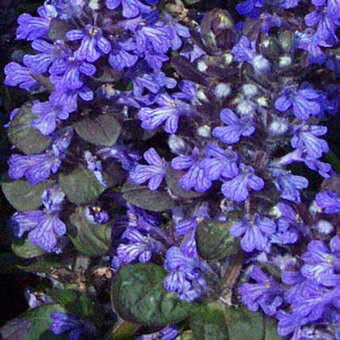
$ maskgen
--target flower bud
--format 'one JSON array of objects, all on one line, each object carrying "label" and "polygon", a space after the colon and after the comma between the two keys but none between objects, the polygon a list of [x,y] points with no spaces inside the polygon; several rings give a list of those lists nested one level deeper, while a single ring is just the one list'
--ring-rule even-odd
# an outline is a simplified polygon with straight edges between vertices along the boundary
[{"label": "flower bud", "polygon": [[172,152],[179,155],[181,154],[185,154],[188,150],[189,152],[189,147],[185,141],[184,140],[184,139],[176,135],[172,134],[171,136],[170,134],[168,141],[168,145],[171,151]]},{"label": "flower bud", "polygon": [[199,89],[197,92],[197,98],[202,102],[209,102],[208,98],[207,97],[202,89]]},{"label": "flower bud", "polygon": [[317,223],[316,227],[318,231],[320,234],[324,234],[328,235],[333,232],[334,228],[334,227],[329,221],[325,220],[319,220]]},{"label": "flower bud", "polygon": [[282,55],[284,56],[280,56],[279,61],[279,67],[286,67],[290,65],[291,65],[292,61],[291,57],[287,55]]},{"label": "flower bud", "polygon": [[271,65],[269,61],[261,55],[256,55],[252,63],[253,66],[256,73],[261,73],[259,74],[268,73],[271,69]]},{"label": "flower bud", "polygon": [[244,84],[242,87],[243,92],[245,96],[251,97],[256,95],[258,91],[257,87],[255,86],[257,85],[251,84]]},{"label": "flower bud", "polygon": [[281,136],[285,134],[288,131],[289,125],[288,121],[284,119],[276,117],[269,125],[268,131],[271,136]]},{"label": "flower bud", "polygon": [[197,68],[200,72],[204,72],[206,71],[208,67],[206,63],[202,60],[200,60],[197,64]]},{"label": "flower bud", "polygon": [[207,138],[211,137],[211,127],[207,125],[206,125],[199,127],[197,130],[197,135],[201,137]]},{"label": "flower bud", "polygon": [[218,100],[219,99],[223,99],[229,96],[231,92],[231,87],[229,83],[220,83],[218,84],[217,84],[214,90],[214,93]]}]

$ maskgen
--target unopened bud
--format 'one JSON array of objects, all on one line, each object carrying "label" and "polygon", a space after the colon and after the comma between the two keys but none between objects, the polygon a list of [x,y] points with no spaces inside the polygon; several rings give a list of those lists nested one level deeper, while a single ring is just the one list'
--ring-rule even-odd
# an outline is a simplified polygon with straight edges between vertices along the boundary
[{"label": "unopened bud", "polygon": [[204,102],[208,102],[209,101],[207,97],[202,89],[201,89],[197,91],[197,97],[200,101]]},{"label": "unopened bud", "polygon": [[284,119],[278,118],[271,122],[271,123],[269,126],[269,127],[268,131],[271,136],[280,136],[284,135],[287,131],[289,127],[288,121]]},{"label": "unopened bud", "polygon": [[291,57],[286,55],[279,57],[279,67],[287,67],[287,66],[291,65],[292,61]]},{"label": "unopened bud", "polygon": [[201,137],[208,138],[211,136],[211,130],[210,126],[206,125],[202,126],[197,129],[197,135]]},{"label": "unopened bud", "polygon": [[229,96],[231,92],[231,88],[230,84],[226,83],[220,83],[216,85],[214,92],[215,96],[219,99],[223,99]]},{"label": "unopened bud", "polygon": [[246,96],[251,97],[256,95],[258,91],[257,86],[253,84],[244,84],[242,87],[243,92]]},{"label": "unopened bud", "polygon": [[333,232],[334,228],[334,226],[328,221],[324,220],[320,220],[319,222],[318,220],[316,227],[318,231],[320,234],[324,234],[328,235]]},{"label": "unopened bud", "polygon": [[206,63],[202,60],[201,60],[197,63],[197,67],[200,72],[204,72],[206,71],[208,67]]},{"label": "unopened bud", "polygon": [[267,73],[270,71],[271,67],[270,62],[265,58],[261,55],[257,55],[254,59],[252,64],[255,70],[255,72],[260,73]]},{"label": "unopened bud", "polygon": [[168,145],[171,151],[172,152],[179,155],[180,154],[185,154],[188,150],[189,149],[187,144],[185,143],[184,139],[176,135],[172,135],[174,134],[170,135],[168,141]]}]

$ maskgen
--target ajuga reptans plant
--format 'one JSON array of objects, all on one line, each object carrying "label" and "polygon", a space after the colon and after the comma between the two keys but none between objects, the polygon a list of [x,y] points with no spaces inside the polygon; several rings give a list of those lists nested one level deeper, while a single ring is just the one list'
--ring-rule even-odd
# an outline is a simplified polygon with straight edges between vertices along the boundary
[{"label": "ajuga reptans plant", "polygon": [[[48,278],[54,286],[39,292],[29,292],[30,310],[22,316],[29,324],[18,323],[30,337],[46,332],[55,337],[102,339],[121,339],[121,331],[130,339],[251,339],[308,339],[340,339],[340,240],[339,235],[340,177],[324,157],[330,150],[327,140],[327,123],[336,120],[340,102],[339,87],[340,68],[337,30],[340,23],[340,2],[336,0],[246,1],[200,13],[190,1],[127,0],[87,1],[48,0],[40,7],[36,16],[22,14],[18,19],[17,38],[31,43],[31,53],[5,67],[5,84],[29,91],[33,99],[11,113],[7,136],[14,147],[8,162],[8,178],[2,185],[5,196],[17,211],[7,223],[13,235],[13,250],[17,256],[29,259],[26,269]],[[35,321],[40,313],[48,317],[42,326]]]}]

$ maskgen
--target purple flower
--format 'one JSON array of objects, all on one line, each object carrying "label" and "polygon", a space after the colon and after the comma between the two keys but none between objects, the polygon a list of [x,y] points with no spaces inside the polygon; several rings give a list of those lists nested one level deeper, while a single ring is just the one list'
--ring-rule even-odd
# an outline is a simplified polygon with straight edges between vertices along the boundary
[{"label": "purple flower", "polygon": [[329,149],[328,145],[326,141],[317,137],[318,136],[325,135],[327,132],[327,127],[315,125],[308,126],[306,125],[296,129],[293,137],[291,140],[291,144],[293,148],[299,149],[303,149],[307,155],[313,158],[317,159],[321,157],[323,153],[328,153]]},{"label": "purple flower", "polygon": [[25,156],[17,154],[13,154],[8,161],[9,167],[9,177],[13,179],[18,179],[25,176],[31,185],[35,185],[49,177],[51,172],[56,174],[61,164],[61,160],[64,156],[64,152],[69,146],[73,134],[73,130],[69,128],[70,129],[62,130],[62,135],[56,133],[51,135],[53,142],[51,149],[47,150],[45,153],[36,155],[29,155]]},{"label": "purple flower", "polygon": [[64,111],[69,112],[73,112],[77,110],[78,106],[78,96],[85,101],[92,101],[94,97],[93,92],[85,85],[77,89],[72,90],[63,88],[64,87],[56,85],[56,90],[52,92],[49,98],[50,103],[55,106],[62,106]]},{"label": "purple flower", "polygon": [[260,15],[261,11],[260,8],[262,8],[266,1],[267,0],[246,0],[236,5],[236,9],[239,14],[243,15],[247,15],[252,18],[256,18]]},{"label": "purple flower", "polygon": [[4,83],[9,86],[20,86],[18,87],[27,91],[31,91],[37,89],[40,85],[32,76],[31,70],[27,67],[26,67],[14,62],[11,62],[5,66],[4,70],[6,77]]},{"label": "purple flower", "polygon": [[271,235],[271,243],[282,244],[292,244],[296,242],[298,238],[298,230],[305,228],[299,216],[295,210],[288,204],[283,202],[279,202],[276,209],[279,209],[279,217],[276,221],[277,227],[277,231]]},{"label": "purple flower", "polygon": [[265,250],[269,242],[270,236],[275,232],[276,228],[275,222],[270,219],[266,217],[261,217],[256,213],[251,219],[248,217],[244,217],[241,221],[234,223],[230,229],[230,234],[235,237],[239,237],[243,236],[240,244],[243,250],[247,252],[251,252],[255,249],[261,251]]},{"label": "purple flower", "polygon": [[108,54],[111,50],[111,45],[109,41],[104,37],[101,29],[97,27],[90,25],[86,25],[84,29],[80,30],[72,30],[66,33],[66,38],[71,41],[81,40],[81,44],[79,48],[74,52],[74,57],[78,60],[82,61],[85,60],[91,63],[96,61],[104,54]]},{"label": "purple flower", "polygon": [[21,238],[24,233],[28,231],[28,238],[32,243],[48,252],[53,251],[57,244],[57,236],[63,236],[66,232],[66,225],[58,218],[62,207],[62,202],[65,196],[59,187],[54,187],[44,191],[42,197],[42,202],[45,208],[43,211],[39,210],[24,212],[17,212],[10,218],[10,225],[15,237]]},{"label": "purple flower", "polygon": [[141,13],[148,13],[151,11],[151,7],[144,4],[139,0],[106,0],[106,6],[111,10],[113,10],[119,7],[119,5],[122,5],[122,15],[126,18],[133,18],[137,16]]},{"label": "purple flower", "polygon": [[236,177],[239,173],[238,164],[237,166],[238,155],[233,151],[231,146],[224,150],[216,145],[207,145],[205,155],[207,156],[202,160],[200,164],[204,168],[206,172],[208,177],[212,180],[217,180],[221,177],[227,179]]},{"label": "purple flower", "polygon": [[118,246],[117,251],[117,255],[122,263],[129,263],[133,261],[138,258],[139,261],[143,263],[149,262],[153,253],[158,253],[163,252],[164,248],[162,244],[151,236],[149,235],[143,235],[141,232],[134,228],[129,228],[122,234],[122,239],[126,239],[130,242],[128,244],[122,243]]},{"label": "purple flower", "polygon": [[[159,11],[154,11],[149,14],[142,15],[134,19],[124,21],[119,24],[125,30],[131,31],[135,35],[136,47],[136,51],[140,54],[145,54],[146,58],[149,55],[159,56],[167,53],[171,46],[171,41],[173,37],[171,28],[166,24],[160,21],[159,20]],[[154,66],[148,62],[151,68]]]},{"label": "purple flower", "polygon": [[335,32],[336,29],[335,25],[337,24],[338,15],[334,17],[327,11],[325,6],[317,7],[317,9],[311,13],[305,16],[305,22],[307,26],[312,27],[318,25],[314,36],[320,46],[328,47],[333,45],[337,43],[338,39]]},{"label": "purple flower", "polygon": [[160,220],[158,215],[156,214],[151,214],[145,210],[137,207],[129,203],[127,203],[128,210],[127,211],[128,223],[128,227],[131,228],[135,228],[141,231],[149,233],[156,233],[161,229],[157,227],[160,225]]},{"label": "purple flower", "polygon": [[331,290],[322,286],[318,285],[315,281],[308,280],[298,295],[297,295],[292,308],[293,313],[301,316],[307,319],[308,322],[314,322],[320,319],[323,315],[327,307],[332,304],[336,304],[339,298],[339,289],[335,289]]},{"label": "purple flower", "polygon": [[129,68],[136,64],[138,60],[138,56],[133,53],[136,48],[136,43],[131,39],[123,41],[118,40],[112,43],[112,49],[109,55],[109,60],[108,58],[109,63],[114,69],[118,71],[122,71],[125,67]]},{"label": "purple flower", "polygon": [[194,212],[190,218],[180,220],[179,222],[175,224],[175,230],[177,235],[189,235],[184,238],[180,248],[184,254],[190,257],[198,256],[197,252],[195,236],[196,229],[199,223],[204,220],[209,218],[209,207],[207,202],[204,202],[196,207]]},{"label": "purple flower", "polygon": [[283,199],[289,200],[298,204],[301,203],[301,199],[299,190],[304,189],[308,187],[308,181],[305,177],[292,175],[289,171],[282,170],[278,169],[273,169],[272,174],[275,179],[274,183],[277,189],[281,192],[280,197]]},{"label": "purple flower", "polygon": [[31,126],[39,130],[43,135],[50,135],[56,128],[56,120],[59,119],[64,120],[68,119],[70,111],[65,106],[55,105],[50,102],[51,101],[45,102],[41,102],[37,100],[33,101],[32,112],[40,117],[32,121]]},{"label": "purple flower", "polygon": [[171,89],[176,86],[177,82],[174,78],[167,77],[163,72],[156,70],[151,72],[150,68],[145,61],[141,61],[136,64],[128,69],[124,75],[124,79],[127,81],[132,81],[133,85],[133,93],[136,99],[140,101],[143,106],[152,104],[156,101],[154,99],[145,103],[145,96],[143,96],[143,92],[146,90],[150,91],[153,95],[159,93],[161,89],[165,87]]},{"label": "purple flower", "polygon": [[170,272],[164,280],[164,288],[171,292],[177,292],[180,299],[187,301],[192,301],[201,296],[206,292],[206,282],[202,274],[209,269],[209,265],[202,260],[200,260],[198,256],[194,257],[189,257],[184,254],[180,248],[176,247],[171,247],[166,254],[165,267]]},{"label": "purple flower", "polygon": [[335,193],[330,191],[322,191],[316,195],[315,200],[318,206],[324,209],[325,213],[330,214],[336,214],[340,212],[340,200],[339,196]]},{"label": "purple flower", "polygon": [[313,63],[320,64],[324,63],[326,59],[326,55],[323,52],[319,45],[318,37],[314,34],[309,33],[307,30],[304,32],[296,32],[295,34],[295,38],[297,47],[304,50],[308,52],[308,65],[315,64]]},{"label": "purple flower", "polygon": [[56,44],[51,44],[42,39],[37,39],[32,42],[32,48],[40,53],[33,55],[25,55],[23,59],[25,65],[31,68],[34,72],[39,74],[44,73],[48,71],[50,66],[60,58],[64,57],[64,45],[59,42],[54,43]]},{"label": "purple flower", "polygon": [[265,73],[269,72],[271,67],[269,61],[261,55],[256,53],[256,40],[250,42],[246,36],[242,36],[236,45],[235,44],[232,50],[232,53],[234,56],[235,61],[247,62],[252,65],[256,73]]},{"label": "purple flower", "polygon": [[282,19],[279,17],[275,15],[272,15],[268,13],[262,13],[260,17],[261,22],[261,26],[260,27],[262,32],[268,35],[271,28],[274,27],[280,27],[282,24]]},{"label": "purple flower", "polygon": [[212,135],[217,138],[221,140],[223,143],[232,144],[239,142],[241,136],[250,136],[254,133],[255,129],[254,123],[251,119],[247,118],[239,118],[232,110],[228,109],[223,109],[220,114],[220,119],[228,126],[222,126],[214,128]]},{"label": "purple flower", "polygon": [[172,160],[171,165],[174,169],[178,170],[182,170],[189,169],[186,174],[181,177],[179,181],[180,186],[185,190],[189,190],[193,188],[198,192],[204,192],[208,190],[211,186],[211,181],[208,176],[205,169],[200,164],[201,160],[199,155],[199,151],[197,147],[195,147],[190,156],[181,155],[176,157]]},{"label": "purple flower", "polygon": [[56,173],[60,167],[61,163],[58,150],[52,150],[54,151],[49,151],[42,154],[34,155],[23,156],[18,154],[13,154],[10,158],[8,162],[9,168],[9,177],[13,179],[18,179],[25,176],[31,185],[35,185],[49,177],[51,172]]},{"label": "purple flower", "polygon": [[191,37],[189,29],[186,26],[179,24],[177,19],[165,12],[164,15],[163,19],[167,24],[167,25],[171,31],[172,38],[171,42],[171,46],[172,50],[178,50],[182,45],[182,41],[181,37],[187,39]]},{"label": "purple flower", "polygon": [[308,120],[311,115],[317,115],[321,113],[321,105],[317,102],[319,95],[312,87],[309,83],[306,82],[301,85],[299,89],[295,86],[286,86],[280,96],[275,102],[275,107],[278,111],[285,112],[292,106],[295,117],[301,120]]},{"label": "purple flower", "polygon": [[79,61],[74,57],[70,51],[65,51],[66,54],[64,58],[60,59],[51,66],[49,71],[51,75],[50,79],[53,84],[57,86],[62,86],[67,89],[74,90],[80,89],[85,83],[84,76],[93,76],[96,71],[96,67],[93,65],[85,61]]},{"label": "purple flower", "polygon": [[340,4],[338,0],[331,0],[327,1],[327,12],[331,17],[335,19],[336,18],[338,19],[340,16],[339,12],[340,10]]},{"label": "purple flower", "polygon": [[90,205],[85,207],[84,210],[84,214],[86,218],[90,223],[95,224],[104,224],[109,221],[109,216],[107,212],[103,210],[101,206],[97,204],[92,204]]},{"label": "purple flower", "polygon": [[83,321],[77,316],[66,313],[58,312],[53,312],[50,316],[52,320],[51,324],[50,329],[54,334],[58,335],[62,334],[66,332],[70,332],[68,338],[70,340],[78,340],[83,333],[87,333],[89,335],[94,336],[96,331],[94,325],[88,322]]},{"label": "purple flower", "polygon": [[292,286],[287,290],[285,291],[284,296],[285,301],[289,303],[290,304],[294,304],[297,299],[299,294],[304,290],[304,286],[307,284],[308,280],[304,277],[303,277],[299,271],[289,270],[286,271],[282,272],[281,277],[282,282],[287,285],[288,285]]},{"label": "purple flower", "polygon": [[47,5],[46,5],[48,9],[56,15],[59,19],[64,20],[68,20],[74,18],[79,18],[83,12],[83,8],[85,4],[85,0],[71,0],[73,1],[65,0],[48,0]]},{"label": "purple flower", "polygon": [[102,168],[102,164],[100,160],[98,160],[95,156],[94,157],[90,151],[85,151],[84,153],[84,157],[87,164],[87,169],[93,173],[101,185],[106,186],[106,182],[103,176]]},{"label": "purple flower", "polygon": [[19,25],[16,32],[16,38],[19,39],[34,40],[41,37],[47,37],[50,23],[51,17],[49,17],[45,6],[40,6],[38,10],[39,17],[34,17],[29,14],[25,13],[21,14],[17,20]]},{"label": "purple flower", "polygon": [[309,279],[314,280],[318,283],[327,286],[336,286],[340,284],[340,240],[338,236],[334,236],[330,241],[329,245],[329,249],[322,241],[315,240],[311,241],[308,245],[308,251],[302,255],[302,260],[306,263],[302,266],[301,271],[302,275]]},{"label": "purple flower", "polygon": [[260,306],[266,315],[272,316],[277,313],[277,309],[283,302],[282,296],[283,290],[277,282],[271,277],[266,275],[261,269],[256,266],[254,266],[249,276],[258,283],[245,283],[241,285],[239,289],[239,293],[241,296],[243,304],[245,304],[250,311],[257,312]]},{"label": "purple flower", "polygon": [[298,4],[300,0],[281,0],[280,6],[285,9],[288,9],[293,8],[297,6],[298,6]]},{"label": "purple flower", "polygon": [[160,106],[154,109],[146,107],[142,108],[138,113],[138,117],[142,122],[142,128],[149,130],[153,130],[162,124],[165,123],[164,129],[167,133],[172,134],[176,133],[178,128],[179,118],[182,115],[190,115],[192,111],[191,105],[180,100],[177,100],[171,97],[167,93],[163,93],[157,97],[156,101]]},{"label": "purple flower", "polygon": [[149,165],[143,165],[137,164],[135,168],[130,172],[130,181],[133,183],[138,185],[148,181],[148,185],[149,189],[154,191],[158,189],[166,174],[167,162],[159,156],[157,152],[154,148],[150,148],[143,155],[145,159]]},{"label": "purple flower", "polygon": [[237,202],[242,202],[246,200],[249,196],[249,190],[252,189],[256,191],[262,190],[264,186],[264,181],[259,177],[255,175],[255,171],[251,166],[247,166],[243,164],[240,164],[240,172],[237,176],[230,180],[224,181],[222,185],[221,190],[224,196],[228,199],[233,200]]},{"label": "purple flower", "polygon": [[274,316],[279,320],[278,322],[278,326],[277,331],[280,336],[287,336],[291,333],[294,332],[294,337],[293,335],[292,339],[296,339],[295,334],[297,333],[295,332],[299,330],[299,327],[307,323],[308,321],[307,319],[297,314],[290,314],[282,310],[281,310]]},{"label": "purple flower", "polygon": [[332,168],[330,164],[322,162],[316,159],[309,156],[305,151],[300,148],[294,151],[289,153],[281,158],[277,163],[277,164],[282,165],[286,165],[290,164],[294,162],[304,162],[307,167],[314,171],[316,171],[322,176],[325,178],[329,178],[332,170]]}]

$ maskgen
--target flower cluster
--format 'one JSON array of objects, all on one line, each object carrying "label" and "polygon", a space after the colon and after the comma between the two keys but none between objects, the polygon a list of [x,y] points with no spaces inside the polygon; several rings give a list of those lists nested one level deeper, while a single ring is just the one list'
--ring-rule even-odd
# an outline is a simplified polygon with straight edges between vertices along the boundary
[{"label": "flower cluster", "polygon": [[[15,183],[24,182],[38,192],[38,203],[19,207],[8,223],[15,237],[22,238],[27,231],[30,243],[46,252],[62,252],[61,240],[67,238],[76,250],[89,256],[110,255],[111,275],[119,275],[120,270],[137,262],[144,264],[152,262],[164,268],[162,287],[171,295],[186,302],[206,303],[205,299],[222,298],[226,273],[233,272],[233,258],[246,258],[241,265],[245,270],[239,287],[230,287],[251,312],[261,311],[278,320],[278,335],[300,339],[326,339],[339,336],[340,290],[340,240],[336,229],[337,215],[340,211],[340,180],[330,164],[324,162],[323,156],[331,150],[327,142],[327,121],[336,115],[340,103],[339,68],[335,47],[338,41],[336,29],[340,24],[340,1],[269,1],[247,0],[236,5],[236,9],[246,20],[235,25],[229,11],[218,9],[192,17],[185,11],[179,16],[180,1],[167,6],[155,0],[62,1],[50,0],[39,8],[37,17],[22,13],[18,20],[17,38],[30,41],[35,54],[24,55],[22,63],[10,62],[5,69],[5,84],[35,93],[48,92],[47,101],[33,100],[28,113],[20,108],[12,114],[7,133],[16,150],[9,160],[9,176]],[[57,335],[70,330],[70,340],[93,331],[77,316],[53,312],[51,331]],[[179,333],[173,324],[155,333],[142,335],[138,339],[174,339]],[[314,196],[303,190],[311,187],[314,176],[324,181],[322,190]],[[35,134],[37,146],[32,149],[28,135]],[[318,77],[328,74],[321,82]]]}]

